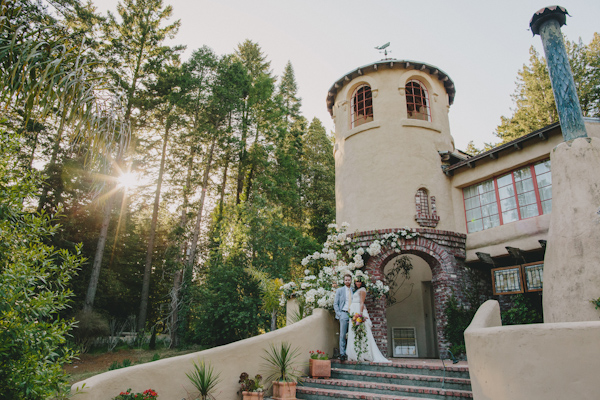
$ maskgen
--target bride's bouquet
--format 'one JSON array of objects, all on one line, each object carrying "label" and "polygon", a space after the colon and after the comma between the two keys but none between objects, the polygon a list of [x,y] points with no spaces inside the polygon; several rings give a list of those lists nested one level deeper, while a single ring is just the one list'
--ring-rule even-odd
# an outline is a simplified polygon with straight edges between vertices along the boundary
[{"label": "bride's bouquet", "polygon": [[365,323],[367,319],[363,314],[359,313],[355,313],[351,319],[351,324],[355,337],[354,344],[354,348],[357,355],[357,360],[361,361],[361,357],[367,350],[367,339]]}]

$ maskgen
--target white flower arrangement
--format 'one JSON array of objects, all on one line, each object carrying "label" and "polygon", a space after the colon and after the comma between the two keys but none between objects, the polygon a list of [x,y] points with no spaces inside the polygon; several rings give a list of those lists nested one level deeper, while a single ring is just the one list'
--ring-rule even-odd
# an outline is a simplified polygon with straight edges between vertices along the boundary
[{"label": "white flower arrangement", "polygon": [[[358,244],[353,236],[346,233],[350,224],[345,223],[339,228],[333,223],[328,226],[329,230],[327,240],[323,245],[323,249],[305,257],[300,264],[305,267],[304,276],[299,284],[291,282],[280,287],[283,292],[281,303],[294,295],[304,300],[305,309],[309,311],[317,307],[332,310],[336,288],[342,286],[345,274],[351,274],[355,278],[359,276],[364,277],[366,290],[376,298],[380,298],[389,292],[389,287],[379,280],[374,280],[365,272],[361,270],[365,265],[365,257],[379,255],[384,248],[391,248],[397,253],[401,253],[401,239],[407,240],[418,236],[418,232],[405,227],[397,232],[387,233],[376,239],[365,249]],[[317,274],[310,273],[318,270]]]}]

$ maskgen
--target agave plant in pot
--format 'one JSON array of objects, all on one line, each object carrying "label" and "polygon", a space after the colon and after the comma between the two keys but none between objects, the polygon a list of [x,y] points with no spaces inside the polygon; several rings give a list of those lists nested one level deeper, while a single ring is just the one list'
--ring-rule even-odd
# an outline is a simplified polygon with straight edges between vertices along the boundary
[{"label": "agave plant in pot", "polygon": [[276,346],[271,344],[269,349],[266,350],[266,355],[262,357],[265,361],[270,375],[267,377],[266,381],[272,381],[273,393],[272,398],[275,400],[287,399],[286,400],[296,399],[296,384],[301,381],[302,372],[298,369],[296,360],[299,354],[299,349],[293,349],[289,343],[284,342]]}]

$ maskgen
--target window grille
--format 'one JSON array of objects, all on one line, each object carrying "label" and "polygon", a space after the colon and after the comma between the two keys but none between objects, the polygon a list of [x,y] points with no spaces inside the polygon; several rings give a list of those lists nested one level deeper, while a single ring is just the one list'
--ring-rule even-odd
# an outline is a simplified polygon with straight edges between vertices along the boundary
[{"label": "window grille", "polygon": [[431,121],[430,107],[427,89],[418,80],[412,80],[406,83],[406,98],[408,118],[429,121]]},{"label": "window grille", "polygon": [[362,124],[373,120],[373,113],[372,94],[370,86],[366,85],[362,85],[356,89],[352,97],[351,104],[352,113],[351,118],[351,129]]},{"label": "window grille", "polygon": [[396,327],[392,329],[393,355],[395,357],[418,357],[417,341],[416,336],[416,328],[412,327],[404,328]]},{"label": "window grille", "polygon": [[541,291],[543,287],[543,265],[545,264],[541,263],[534,263],[523,266],[524,273],[526,285],[527,292],[536,291]]}]

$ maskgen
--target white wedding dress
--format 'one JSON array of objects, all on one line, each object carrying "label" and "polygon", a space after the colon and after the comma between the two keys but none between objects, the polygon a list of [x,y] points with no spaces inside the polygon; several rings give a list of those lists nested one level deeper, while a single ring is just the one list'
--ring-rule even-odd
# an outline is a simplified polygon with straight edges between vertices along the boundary
[{"label": "white wedding dress", "polygon": [[360,359],[358,359],[357,352],[355,348],[355,334],[352,325],[352,316],[357,313],[360,313],[360,292],[362,291],[366,292],[365,288],[360,288],[359,290],[355,291],[352,297],[352,301],[349,312],[350,316],[350,320],[348,330],[348,336],[346,353],[349,361],[364,361],[382,363],[390,363],[390,361],[383,356],[377,346],[371,331],[372,323],[369,317],[367,308],[364,306],[362,314],[366,319],[365,323],[367,344],[366,348],[366,352],[362,353]]}]

